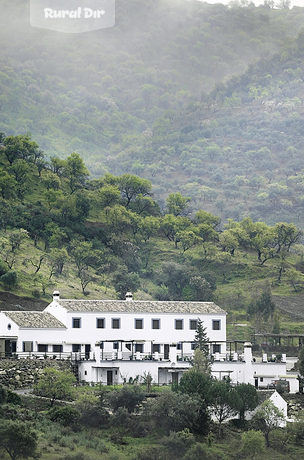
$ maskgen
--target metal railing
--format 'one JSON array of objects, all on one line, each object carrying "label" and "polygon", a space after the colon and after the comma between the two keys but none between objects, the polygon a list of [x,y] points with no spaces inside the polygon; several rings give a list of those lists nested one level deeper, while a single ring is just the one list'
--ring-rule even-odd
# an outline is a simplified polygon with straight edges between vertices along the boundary
[{"label": "metal railing", "polygon": [[48,360],[52,359],[77,361],[90,360],[95,360],[95,352],[42,352],[33,351],[29,352],[8,353],[0,352],[0,359],[37,359],[41,360],[48,359]]}]

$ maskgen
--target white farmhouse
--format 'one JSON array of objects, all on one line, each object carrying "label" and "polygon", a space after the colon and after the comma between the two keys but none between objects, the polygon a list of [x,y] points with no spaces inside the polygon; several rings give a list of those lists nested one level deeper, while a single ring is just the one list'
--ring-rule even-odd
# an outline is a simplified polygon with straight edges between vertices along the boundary
[{"label": "white farmhouse", "polygon": [[202,320],[210,341],[210,352],[226,356],[226,312],[212,302],[144,301],[132,301],[132,295],[128,295],[126,300],[61,300],[58,292],[54,292],[52,301],[43,312],[1,312],[0,327],[0,341],[2,353],[10,350],[20,356],[48,356],[59,358],[69,358],[79,361],[79,369],[80,379],[91,382],[118,383],[150,373],[155,383],[166,384],[178,381],[184,371],[190,367],[189,359],[193,356],[194,340],[198,319]]},{"label": "white farmhouse", "polygon": [[267,356],[259,363],[252,357],[251,344],[245,342],[243,355],[227,353],[226,344],[226,312],[212,302],[150,301],[133,301],[132,294],[128,293],[126,300],[69,300],[61,299],[58,290],[53,293],[53,300],[43,312],[7,311],[0,312],[0,358],[15,354],[19,357],[69,359],[78,366],[79,379],[89,382],[108,384],[122,383],[150,373],[155,383],[161,384],[178,383],[183,373],[190,368],[198,319],[203,322],[210,344],[210,353],[213,357],[212,374],[219,379],[229,376],[233,383],[250,383],[259,388],[268,386],[273,380],[288,379],[291,392],[298,392],[297,374],[286,374],[286,355],[280,363],[268,362]]}]

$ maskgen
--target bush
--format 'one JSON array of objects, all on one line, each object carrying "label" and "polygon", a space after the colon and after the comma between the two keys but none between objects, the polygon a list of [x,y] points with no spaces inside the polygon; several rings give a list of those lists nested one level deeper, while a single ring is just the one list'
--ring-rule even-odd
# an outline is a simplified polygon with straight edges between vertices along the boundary
[{"label": "bush", "polygon": [[65,406],[63,407],[56,407],[52,408],[49,412],[50,419],[53,421],[57,422],[63,426],[68,426],[72,427],[76,425],[79,420],[80,416],[80,414],[78,410],[73,407],[69,406]]},{"label": "bush", "polygon": [[10,270],[12,271],[9,271],[0,277],[1,282],[8,288],[11,288],[17,285],[18,279],[17,273],[18,272]]},{"label": "bush", "polygon": [[94,428],[108,427],[109,423],[110,416],[109,414],[106,410],[101,407],[97,406],[93,406],[89,408],[86,409],[81,412],[80,421],[81,424],[87,427]]},{"label": "bush", "polygon": [[34,289],[32,292],[32,296],[35,298],[39,299],[41,296],[41,294],[39,290],[38,289]]},{"label": "bush", "polygon": [[145,396],[144,392],[140,387],[136,385],[132,386],[125,385],[121,390],[117,390],[110,393],[108,397],[110,405],[114,412],[119,410],[117,409],[122,408],[126,408],[129,414],[138,411],[140,403],[144,400]]},{"label": "bush", "polygon": [[6,402],[9,404],[21,406],[23,405],[21,397],[16,393],[13,392],[9,390],[7,392],[7,398]]}]

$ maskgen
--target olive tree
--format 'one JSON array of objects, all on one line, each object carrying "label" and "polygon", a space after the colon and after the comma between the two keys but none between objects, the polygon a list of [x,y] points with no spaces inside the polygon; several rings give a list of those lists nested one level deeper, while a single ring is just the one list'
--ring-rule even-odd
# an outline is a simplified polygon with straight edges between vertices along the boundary
[{"label": "olive tree", "polygon": [[36,432],[32,429],[29,423],[25,423],[17,420],[16,421],[10,420],[4,420],[0,422],[0,448],[4,450],[10,456],[11,460],[17,460],[23,458],[34,457],[36,453],[37,445],[37,436]]}]

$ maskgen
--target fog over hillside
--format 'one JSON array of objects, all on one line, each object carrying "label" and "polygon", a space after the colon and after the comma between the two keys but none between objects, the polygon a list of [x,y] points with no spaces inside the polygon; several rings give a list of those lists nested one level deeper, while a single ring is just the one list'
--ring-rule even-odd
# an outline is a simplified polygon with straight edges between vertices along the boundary
[{"label": "fog over hillside", "polygon": [[[301,109],[302,105],[301,62],[288,59],[299,42],[294,42],[303,24],[304,13],[302,8],[272,8],[271,2],[256,8],[252,3],[243,7],[238,2],[227,5],[183,0],[174,1],[164,0],[116,0],[115,27],[83,33],[67,34],[30,26],[30,2],[26,0],[4,1],[1,19],[0,130],[9,136],[30,132],[47,157],[56,156],[66,159],[74,150],[84,158],[92,177],[98,177],[108,171],[115,174],[127,172],[145,177],[153,182],[156,197],[161,204],[169,193],[180,191],[192,198],[193,211],[203,206],[227,219],[233,209],[233,217],[239,219],[247,213],[255,219],[268,219],[270,224],[280,217],[277,208],[273,217],[269,207],[280,202],[288,219],[301,222],[301,206],[292,184],[298,181],[281,182],[301,172],[302,166],[294,156],[301,157]],[[273,201],[275,182],[283,188]],[[293,157],[283,152],[293,147]],[[278,61],[273,61],[275,55],[281,56]],[[269,163],[262,164],[258,157]]]}]

